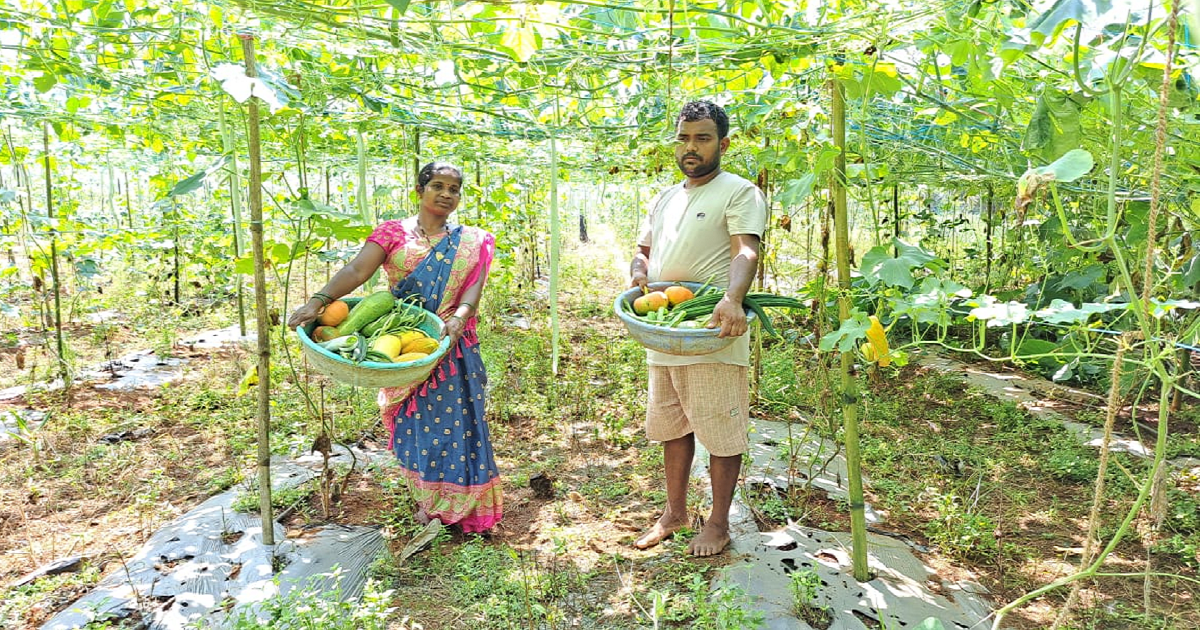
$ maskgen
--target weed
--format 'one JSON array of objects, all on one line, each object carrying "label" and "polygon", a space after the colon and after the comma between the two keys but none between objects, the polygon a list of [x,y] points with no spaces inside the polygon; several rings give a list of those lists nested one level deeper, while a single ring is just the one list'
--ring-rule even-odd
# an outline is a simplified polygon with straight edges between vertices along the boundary
[{"label": "weed", "polygon": [[60,599],[62,593],[71,593],[91,588],[98,582],[101,576],[99,567],[92,564],[85,564],[79,572],[42,577],[30,584],[1,591],[0,602],[0,628],[13,628],[22,627],[22,614],[34,608],[42,608],[53,609],[65,603]]},{"label": "weed", "polygon": [[[306,483],[299,486],[272,491],[271,496],[272,507],[276,510],[282,510],[290,508],[300,508],[307,504],[314,491],[312,484]],[[234,511],[246,513],[253,513],[258,511],[259,507],[258,480],[255,476],[247,486],[235,499],[231,507]]]},{"label": "weed", "polygon": [[1095,479],[1099,468],[1098,461],[1094,453],[1085,450],[1072,444],[1066,444],[1050,451],[1043,461],[1042,468],[1055,478],[1065,481],[1077,483],[1084,483]]},{"label": "weed", "polygon": [[224,491],[244,481],[245,477],[240,469],[232,468],[217,470],[207,481],[205,489],[207,494],[216,494]]},{"label": "weed", "polygon": [[820,576],[812,569],[793,571],[790,576],[789,589],[792,594],[793,599],[792,603],[795,614],[809,625],[818,630],[825,630],[832,622],[832,614],[828,607],[822,606],[817,603],[818,588],[821,584]]},{"label": "weed", "polygon": [[963,506],[958,497],[951,494],[945,494],[930,488],[925,498],[932,503],[937,516],[927,524],[925,532],[929,539],[950,555],[962,558],[989,558],[995,556],[998,550],[995,535],[995,525],[986,517]]},{"label": "weed", "polygon": [[[313,576],[308,587],[294,589],[285,596],[273,598],[261,603],[257,610],[242,610],[219,626],[231,630],[306,630],[312,628],[327,630],[383,630],[390,628],[417,630],[420,626],[406,618],[399,621],[399,626],[388,623],[396,609],[388,605],[393,600],[393,591],[381,589],[376,581],[368,579],[361,597],[343,599],[341,589],[342,572],[336,568],[333,573]],[[333,589],[326,593],[315,587],[316,583],[331,577],[335,580]],[[197,628],[213,628],[206,622],[202,622]]]},{"label": "weed", "polygon": [[450,596],[456,606],[484,627],[523,627],[544,620],[561,620],[564,606],[570,597],[584,588],[585,578],[572,563],[560,560],[565,554],[542,555],[493,546],[473,537],[451,554],[434,559],[430,569],[434,575],[451,575]]},{"label": "weed", "polygon": [[713,590],[703,573],[690,573],[689,590],[688,594],[675,597],[667,608],[666,620],[681,622],[687,622],[689,627],[695,630],[735,630],[761,627],[765,617],[761,611],[754,610],[748,604],[748,595],[737,585],[722,585]]}]

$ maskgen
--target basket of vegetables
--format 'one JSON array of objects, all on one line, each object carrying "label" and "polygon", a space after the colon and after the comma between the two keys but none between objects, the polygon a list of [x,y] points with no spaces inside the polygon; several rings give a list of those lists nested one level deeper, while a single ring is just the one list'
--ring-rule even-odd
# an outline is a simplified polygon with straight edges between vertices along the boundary
[{"label": "basket of vegetables", "polygon": [[303,353],[317,371],[344,383],[355,386],[376,388],[405,386],[425,380],[449,349],[449,338],[440,338],[444,324],[437,316],[412,301],[396,300],[389,291],[381,291],[362,298],[346,298],[330,304],[319,320],[297,330]]},{"label": "basket of vegetables", "polygon": [[[630,336],[648,349],[674,355],[689,356],[709,354],[723,349],[733,343],[735,337],[719,337],[719,328],[706,328],[714,308],[724,295],[723,289],[695,282],[650,282],[645,293],[636,287],[619,294],[614,304],[614,311],[629,331]],[[767,335],[776,335],[765,308],[804,309],[803,303],[793,298],[766,293],[748,293],[743,300],[748,322],[759,321]]]},{"label": "basket of vegetables", "polygon": [[[723,290],[694,282],[655,282],[649,284],[645,293],[639,287],[631,288],[617,297],[614,310],[629,332],[630,336],[647,348],[668,354],[688,356],[709,354],[723,349],[733,343],[734,337],[718,337],[719,330],[704,327],[711,317],[713,308],[723,295]],[[694,308],[699,297],[701,306],[707,304],[706,308],[691,310],[682,307],[691,301]],[[754,313],[747,307],[747,319],[754,318]]]}]

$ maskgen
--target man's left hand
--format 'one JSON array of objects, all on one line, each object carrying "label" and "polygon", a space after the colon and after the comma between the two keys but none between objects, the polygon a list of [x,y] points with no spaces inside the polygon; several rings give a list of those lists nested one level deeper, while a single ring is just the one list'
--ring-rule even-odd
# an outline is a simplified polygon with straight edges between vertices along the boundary
[{"label": "man's left hand", "polygon": [[721,328],[718,337],[733,337],[740,336],[746,333],[748,327],[744,309],[740,301],[734,301],[727,295],[718,303],[714,309],[712,317],[708,323],[706,328]]}]

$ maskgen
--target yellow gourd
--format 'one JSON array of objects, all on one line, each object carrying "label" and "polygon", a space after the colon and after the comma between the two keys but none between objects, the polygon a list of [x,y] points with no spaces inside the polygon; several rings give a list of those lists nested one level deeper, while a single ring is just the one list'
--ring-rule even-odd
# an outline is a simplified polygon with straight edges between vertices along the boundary
[{"label": "yellow gourd", "polygon": [[416,361],[428,357],[428,353],[418,352],[407,352],[396,357],[393,361],[395,363],[402,363]]},{"label": "yellow gourd", "polygon": [[398,335],[403,348],[409,344],[417,340],[426,338],[429,336],[421,330],[411,330],[410,331],[406,331]]},{"label": "yellow gourd", "polygon": [[372,342],[371,349],[381,352],[394,360],[402,353],[402,344],[401,339],[393,335],[382,335]]},{"label": "yellow gourd", "polygon": [[411,340],[403,345],[403,353],[420,353],[431,354],[436,351],[439,345],[438,341],[426,336]]}]

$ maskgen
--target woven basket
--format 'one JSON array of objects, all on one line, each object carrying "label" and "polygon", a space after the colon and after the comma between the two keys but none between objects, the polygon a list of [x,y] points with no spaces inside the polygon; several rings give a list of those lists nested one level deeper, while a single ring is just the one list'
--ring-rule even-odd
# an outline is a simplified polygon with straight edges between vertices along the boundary
[{"label": "woven basket", "polygon": [[[449,337],[441,338],[437,349],[428,356],[416,361],[401,363],[383,363],[367,361],[357,364],[319,346],[311,337],[318,323],[313,322],[297,330],[303,353],[315,370],[336,380],[353,386],[371,388],[400,387],[423,381],[426,379],[449,349]],[[441,336],[444,324],[435,314],[417,306],[405,303],[404,308],[421,312],[426,318],[418,327],[431,337],[437,339]],[[362,298],[342,298],[352,309]]]},{"label": "woven basket", "polygon": [[[723,349],[733,343],[736,337],[718,337],[719,329],[700,328],[696,329],[674,328],[649,324],[634,317],[624,308],[622,304],[630,304],[643,293],[640,288],[634,287],[620,294],[614,302],[613,309],[617,316],[625,325],[631,337],[646,348],[667,354],[682,356],[695,356],[709,354]],[[648,285],[650,290],[660,290],[675,284],[681,285],[695,292],[705,285],[696,282],[681,281],[677,282],[653,282]],[[757,317],[751,310],[746,309],[747,322],[751,322]]]}]

